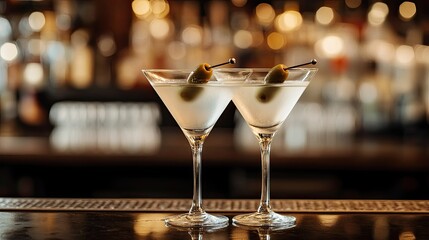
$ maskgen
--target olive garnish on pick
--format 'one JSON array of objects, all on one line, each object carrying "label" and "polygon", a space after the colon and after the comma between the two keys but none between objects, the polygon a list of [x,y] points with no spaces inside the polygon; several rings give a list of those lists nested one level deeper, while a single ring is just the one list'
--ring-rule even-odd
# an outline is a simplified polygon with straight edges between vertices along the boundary
[{"label": "olive garnish on pick", "polygon": [[[233,64],[237,63],[235,58],[231,58],[226,62],[214,65],[210,65],[206,63],[200,64],[189,76],[187,80],[188,83],[194,83],[198,84],[203,83],[207,83],[210,79],[212,76],[213,72],[213,68],[221,66],[228,64]],[[198,95],[203,89],[202,87],[196,86],[187,86],[181,91],[180,96],[186,101],[191,101],[197,97]]]},{"label": "olive garnish on pick", "polygon": [[236,62],[235,58],[231,58],[226,62],[218,64],[212,66],[206,63],[200,64],[197,68],[197,69],[192,72],[187,79],[188,83],[204,83],[208,82],[211,77],[213,72],[213,68],[228,64],[235,64]]},{"label": "olive garnish on pick", "polygon": [[[288,70],[291,69],[311,64],[314,65],[317,63],[317,59],[312,59],[311,61],[304,63],[288,67],[282,64],[279,64],[273,67],[268,73],[264,79],[267,83],[282,83],[287,79],[289,72]],[[269,102],[275,95],[279,88],[275,87],[265,87],[260,90],[257,95],[257,99],[261,102]]]}]

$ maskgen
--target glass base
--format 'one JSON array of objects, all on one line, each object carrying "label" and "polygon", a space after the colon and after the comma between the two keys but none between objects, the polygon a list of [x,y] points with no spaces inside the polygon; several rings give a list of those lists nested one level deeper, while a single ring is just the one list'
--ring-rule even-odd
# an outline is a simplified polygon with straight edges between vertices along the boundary
[{"label": "glass base", "polygon": [[290,228],[296,226],[296,218],[292,216],[287,216],[281,215],[271,211],[272,212],[266,213],[261,213],[257,212],[248,214],[238,215],[233,218],[233,223],[237,225],[249,226],[256,227],[275,227]]},{"label": "glass base", "polygon": [[229,218],[225,216],[213,215],[203,212],[205,213],[187,213],[174,216],[166,218],[165,222],[167,226],[172,226],[176,227],[189,228],[200,227],[204,228],[217,229],[227,227],[229,223]]}]

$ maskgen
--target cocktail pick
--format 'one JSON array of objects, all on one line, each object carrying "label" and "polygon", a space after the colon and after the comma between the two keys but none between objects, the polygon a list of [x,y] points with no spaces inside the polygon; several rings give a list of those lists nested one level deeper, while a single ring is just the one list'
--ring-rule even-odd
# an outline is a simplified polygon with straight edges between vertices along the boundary
[{"label": "cocktail pick", "polygon": [[212,68],[218,67],[221,66],[228,64],[234,64],[236,63],[236,59],[235,58],[231,58],[226,62],[210,66],[206,68],[208,70]]},{"label": "cocktail pick", "polygon": [[318,62],[317,61],[316,59],[313,59],[309,62],[308,62],[292,66],[284,68],[285,71],[289,69],[296,68],[301,66],[310,65],[310,64],[314,65]]}]

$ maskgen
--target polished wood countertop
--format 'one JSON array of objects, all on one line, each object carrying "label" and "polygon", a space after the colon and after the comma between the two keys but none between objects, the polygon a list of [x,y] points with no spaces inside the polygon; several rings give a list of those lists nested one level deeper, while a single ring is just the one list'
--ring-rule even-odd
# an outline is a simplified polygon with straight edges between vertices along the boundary
[{"label": "polished wood countertop", "polygon": [[[273,200],[273,208],[280,213],[294,215],[297,219],[297,226],[287,229],[247,228],[231,225],[225,228],[216,230],[204,229],[179,229],[165,226],[163,219],[170,215],[185,211],[190,207],[190,200],[186,199],[66,199],[44,198],[0,198],[0,235],[2,239],[157,239],[313,239],[429,239],[429,201],[362,200],[285,200],[277,199]],[[203,202],[207,210],[216,214],[223,214],[231,218],[238,213],[254,211],[258,200],[216,199],[208,199]]]}]

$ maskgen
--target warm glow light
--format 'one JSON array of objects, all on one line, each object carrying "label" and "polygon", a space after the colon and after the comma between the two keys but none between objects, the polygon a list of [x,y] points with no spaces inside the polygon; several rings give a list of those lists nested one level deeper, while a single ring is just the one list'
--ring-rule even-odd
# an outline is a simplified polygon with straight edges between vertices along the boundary
[{"label": "warm glow light", "polygon": [[164,0],[151,0],[150,4],[151,4],[152,13],[156,16],[161,18],[166,16],[169,12],[169,4]]},{"label": "warm glow light", "polygon": [[332,23],[334,19],[334,11],[332,8],[324,6],[318,9],[315,16],[317,22],[323,25],[328,25]]},{"label": "warm glow light", "polygon": [[151,21],[149,27],[150,33],[154,38],[159,39],[165,39],[168,35],[170,31],[170,27],[168,21],[165,19],[155,19]]},{"label": "warm glow light", "polygon": [[245,4],[246,6],[247,0],[231,0],[232,4],[237,7],[243,7]]},{"label": "warm glow light", "polygon": [[301,15],[298,11],[290,10],[291,11],[286,11],[278,16],[275,23],[278,30],[284,32],[295,30],[299,28],[302,24],[303,20]]},{"label": "warm glow light", "polygon": [[345,0],[346,5],[350,8],[358,8],[361,4],[362,3],[361,0]]},{"label": "warm glow light", "polygon": [[264,25],[268,25],[274,20],[275,16],[275,12],[273,8],[270,4],[266,3],[261,3],[257,5],[256,10],[256,15],[259,22]]},{"label": "warm glow light", "polygon": [[25,67],[24,71],[23,76],[25,83],[31,86],[39,86],[42,84],[43,80],[43,74],[44,76],[43,68],[42,64],[38,63],[28,63]]},{"label": "warm glow light", "polygon": [[331,227],[335,225],[338,220],[339,216],[337,215],[318,215],[318,218],[321,224],[322,225],[326,227]]},{"label": "warm glow light", "polygon": [[239,48],[244,49],[248,48],[252,45],[253,39],[252,40],[252,35],[249,31],[245,30],[238,30],[234,35],[233,39],[234,45],[238,47]]},{"label": "warm glow light", "polygon": [[270,48],[274,50],[278,50],[282,48],[285,44],[286,42],[282,34],[281,34],[277,32],[273,32],[269,34],[267,38],[267,43]]},{"label": "warm glow light", "polygon": [[[416,60],[421,63],[428,64],[429,64],[429,46],[423,45],[416,45],[415,48]],[[428,96],[429,98],[429,95]],[[428,106],[429,108],[429,105]]]},{"label": "warm glow light", "polygon": [[150,14],[151,13],[151,9],[150,2],[147,0],[134,0],[132,3],[132,9],[134,13],[138,16],[146,16]]},{"label": "warm glow light", "polygon": [[30,14],[28,19],[30,28],[34,31],[40,31],[43,27],[44,26],[46,21],[45,18],[44,14],[40,12],[34,12]]},{"label": "warm glow light", "polygon": [[11,61],[15,60],[18,56],[18,49],[15,43],[5,42],[0,48],[0,57],[6,61],[10,62]]},{"label": "warm glow light", "polygon": [[371,9],[368,14],[368,21],[370,24],[375,26],[380,25],[384,22],[389,12],[389,9],[387,4],[381,2],[377,2],[372,5]]},{"label": "warm glow light", "polygon": [[160,224],[159,221],[150,221],[149,219],[153,218],[157,219],[166,218],[165,214],[151,214],[147,213],[149,214],[138,214],[135,220],[134,219],[134,224],[133,228],[136,235],[143,237],[148,237],[156,239],[160,239],[165,236],[166,232],[169,230],[164,224]]},{"label": "warm glow light", "polygon": [[344,40],[337,36],[328,36],[316,42],[316,52],[317,52],[319,56],[328,57],[334,57],[338,56],[342,54],[344,50]]},{"label": "warm glow light", "polygon": [[195,46],[201,44],[202,42],[202,28],[196,25],[190,25],[184,29],[181,36],[182,36],[182,40],[187,44]]},{"label": "warm glow light", "polygon": [[399,240],[416,240],[416,238],[413,232],[409,231],[406,231],[402,232],[399,236]]},{"label": "warm glow light", "polygon": [[415,16],[416,12],[416,7],[415,3],[407,1],[404,1],[399,7],[399,13],[402,19],[403,18],[405,20],[409,20]]},{"label": "warm glow light", "polygon": [[167,51],[170,57],[175,60],[179,60],[183,59],[186,55],[186,47],[184,43],[178,41],[174,41],[170,43],[167,48]]},{"label": "warm glow light", "polygon": [[405,45],[400,45],[396,50],[396,54],[395,58],[398,63],[400,64],[407,65],[412,63],[415,59],[415,55],[414,50],[411,46]]}]

